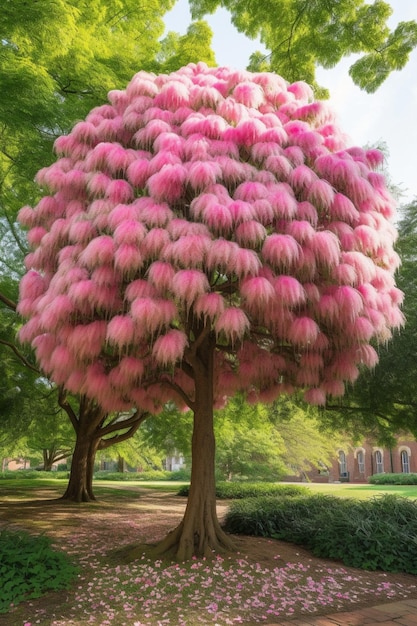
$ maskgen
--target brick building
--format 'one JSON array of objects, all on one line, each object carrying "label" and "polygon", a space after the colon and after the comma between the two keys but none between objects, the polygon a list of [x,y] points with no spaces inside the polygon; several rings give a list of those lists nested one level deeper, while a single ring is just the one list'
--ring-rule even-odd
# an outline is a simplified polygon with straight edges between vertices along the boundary
[{"label": "brick building", "polygon": [[[353,483],[367,482],[371,475],[379,473],[417,473],[417,442],[411,439],[399,438],[396,446],[388,448],[374,444],[368,440],[359,446],[340,448],[332,465],[328,470],[328,481],[355,482]],[[319,476],[323,481],[323,470],[315,471]],[[311,472],[308,477],[314,481],[318,479]]]}]

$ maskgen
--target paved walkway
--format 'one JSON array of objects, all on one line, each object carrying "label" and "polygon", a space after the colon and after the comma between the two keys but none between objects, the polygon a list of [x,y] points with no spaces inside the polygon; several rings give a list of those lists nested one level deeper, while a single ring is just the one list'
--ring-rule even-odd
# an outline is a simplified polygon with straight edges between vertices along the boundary
[{"label": "paved walkway", "polygon": [[411,599],[369,607],[347,612],[329,614],[328,616],[315,617],[307,615],[300,619],[288,620],[268,625],[271,626],[413,626],[417,625],[417,599]]}]

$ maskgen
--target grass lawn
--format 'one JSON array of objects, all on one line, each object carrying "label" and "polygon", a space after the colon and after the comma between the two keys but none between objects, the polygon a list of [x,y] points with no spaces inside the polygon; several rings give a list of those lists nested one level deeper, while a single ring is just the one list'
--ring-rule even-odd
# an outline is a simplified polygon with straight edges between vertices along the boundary
[{"label": "grass lawn", "polygon": [[[309,488],[311,492],[345,498],[365,499],[388,493],[404,497],[417,498],[417,485],[377,485],[346,483],[297,483]],[[46,498],[59,497],[64,492],[66,485],[66,480],[62,479],[46,478],[4,479],[0,478],[0,499],[5,500],[19,498],[28,498],[33,490],[44,490]],[[175,494],[182,485],[189,484],[185,481],[122,481],[94,480],[94,492],[99,499],[116,493],[122,497],[129,497],[128,492],[132,490],[143,489]]]},{"label": "grass lawn", "polygon": [[309,488],[314,493],[318,493],[340,497],[363,499],[370,498],[385,494],[391,494],[415,499],[417,496],[417,485],[374,485],[364,484],[342,483],[303,483],[303,485]]}]

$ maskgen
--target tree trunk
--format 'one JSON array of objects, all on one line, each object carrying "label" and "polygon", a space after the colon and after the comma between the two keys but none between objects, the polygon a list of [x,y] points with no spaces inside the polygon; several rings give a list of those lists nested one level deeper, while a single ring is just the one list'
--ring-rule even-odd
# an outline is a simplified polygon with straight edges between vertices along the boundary
[{"label": "tree trunk", "polygon": [[118,457],[118,472],[123,473],[125,470],[125,462],[124,458],[120,455]]},{"label": "tree trunk", "polygon": [[182,561],[190,559],[193,555],[200,556],[212,556],[214,552],[231,551],[235,549],[233,542],[221,528],[217,517],[216,506],[215,481],[215,441],[213,425],[213,373],[214,339],[209,337],[202,344],[193,363],[195,386],[195,399],[193,404],[194,414],[194,424],[192,440],[192,462],[190,490],[186,510],[182,521],[179,526],[166,537],[156,548],[157,553],[174,552],[177,560]]},{"label": "tree trunk", "polygon": [[72,458],[69,481],[65,492],[61,499],[77,502],[88,502],[96,500],[93,491],[93,478],[95,458],[101,437],[100,427],[103,417],[99,411],[89,409],[88,405],[80,407],[76,432],[76,441]]},{"label": "tree trunk", "polygon": [[53,452],[49,453],[49,449],[43,449],[43,470],[46,471],[51,471],[52,469],[53,460],[54,456]]},{"label": "tree trunk", "polygon": [[71,463],[70,476],[66,491],[62,497],[62,499],[78,502],[87,502],[96,500],[93,491],[92,486],[94,462],[98,443],[94,446],[89,439],[77,436],[76,442]]}]

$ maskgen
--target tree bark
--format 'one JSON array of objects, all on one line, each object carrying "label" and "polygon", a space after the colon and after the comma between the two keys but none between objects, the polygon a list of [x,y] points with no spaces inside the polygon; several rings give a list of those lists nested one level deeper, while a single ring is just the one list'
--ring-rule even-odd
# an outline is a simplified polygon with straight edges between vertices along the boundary
[{"label": "tree bark", "polygon": [[93,477],[95,457],[98,446],[99,440],[93,440],[86,438],[77,437],[71,465],[69,481],[65,492],[61,499],[73,501],[77,503],[95,501],[96,499],[93,492]]},{"label": "tree bark", "polygon": [[43,449],[43,470],[46,471],[52,471],[53,453],[49,453],[49,449]]},{"label": "tree bark", "polygon": [[223,531],[217,518],[215,484],[215,445],[213,411],[213,365],[215,344],[213,337],[208,337],[200,345],[192,362],[194,372],[195,390],[195,396],[193,404],[194,416],[194,423],[192,439],[192,457],[191,480],[188,501],[183,519],[179,526],[166,537],[156,548],[157,553],[173,552],[178,561],[189,560],[193,555],[210,557],[215,553],[235,550],[235,546],[227,534]]},{"label": "tree bark", "polygon": [[95,501],[96,499],[93,492],[93,479],[95,456],[100,443],[101,435],[100,427],[104,419],[102,412],[96,407],[87,402],[81,402],[78,417],[75,423],[72,420],[76,433],[76,441],[72,458],[69,481],[66,490],[61,499],[77,502],[77,503]]}]

